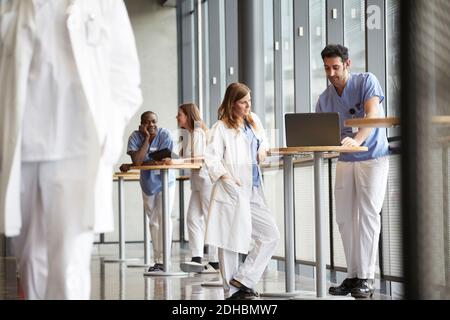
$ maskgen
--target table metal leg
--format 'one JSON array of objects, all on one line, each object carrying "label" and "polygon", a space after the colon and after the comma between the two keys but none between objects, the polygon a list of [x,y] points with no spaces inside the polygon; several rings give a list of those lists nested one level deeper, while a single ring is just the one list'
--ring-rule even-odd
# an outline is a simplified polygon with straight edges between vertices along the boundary
[{"label": "table metal leg", "polygon": [[144,250],[144,263],[138,264],[129,264],[126,266],[131,267],[149,267],[150,265],[150,248],[149,241],[150,243],[149,226],[149,219],[146,214],[145,211],[145,204],[143,207],[143,222]]},{"label": "table metal leg", "polygon": [[443,220],[444,242],[445,276],[445,280],[447,288],[450,288],[450,254],[449,241],[450,243],[449,234],[449,222],[450,224],[449,215],[449,202],[448,173],[448,145],[444,144],[442,150],[442,157],[443,191]]},{"label": "table metal leg", "polygon": [[293,161],[293,156],[286,156],[284,162],[284,211],[285,213],[284,218],[285,240],[285,272],[286,292],[295,292],[295,242],[294,244],[295,236],[294,213],[294,205],[293,196],[294,192],[293,187],[294,180],[293,179],[294,174]]},{"label": "table metal leg", "polygon": [[144,261],[145,265],[150,265],[150,244],[149,246],[150,240],[150,231],[149,218],[145,212],[145,209],[144,212]]},{"label": "table metal leg", "polygon": [[315,219],[316,263],[316,298],[321,299],[346,300],[354,300],[354,297],[340,296],[328,296],[326,293],[326,261],[325,242],[326,244],[325,235],[325,226],[322,207],[322,182],[323,160],[323,156],[324,152],[314,152],[314,186],[315,208]]},{"label": "table metal leg", "polygon": [[125,300],[126,298],[126,266],[122,264],[118,267],[120,267],[119,281],[120,284],[119,289],[119,300]]},{"label": "table metal leg", "polygon": [[118,181],[118,207],[119,229],[119,259],[106,259],[103,261],[108,263],[115,262],[121,262],[134,261],[139,259],[126,259],[126,255],[125,252],[126,248],[125,240],[126,242],[125,224],[125,220],[124,213],[125,215],[124,202],[124,178],[119,176]]},{"label": "table metal leg", "polygon": [[144,300],[150,300],[152,298],[151,291],[151,285],[150,281],[152,281],[152,279],[150,278],[145,278],[144,293]]},{"label": "table metal leg", "polygon": [[100,263],[100,300],[106,300],[106,296],[105,292],[106,292],[105,288],[106,284],[105,267],[104,259],[102,256],[99,261]]},{"label": "table metal leg", "polygon": [[301,291],[295,291],[295,263],[294,236],[295,232],[294,219],[294,203],[293,199],[294,193],[293,187],[294,183],[293,174],[294,169],[293,166],[293,155],[286,155],[283,157],[284,165],[283,163],[284,187],[284,225],[285,247],[285,285],[286,292],[282,293],[261,293],[261,296],[266,297],[293,297],[301,295],[309,298],[313,297],[313,292]]},{"label": "table metal leg", "polygon": [[322,180],[323,158],[323,152],[314,152],[314,184],[315,206],[315,223],[316,257],[316,285],[317,297],[322,297],[326,296],[326,268],[325,239],[324,221],[322,213]]},{"label": "table metal leg", "polygon": [[123,200],[124,194],[123,196],[124,190],[123,191],[124,184],[122,176],[121,178],[120,176],[118,185],[119,199],[119,258],[120,260],[124,260],[125,256],[125,233],[124,212],[124,198]]},{"label": "table metal leg", "polygon": [[168,187],[168,171],[163,169],[161,175],[162,185],[162,217],[163,239],[163,264],[166,271],[172,270],[171,269],[170,248],[172,239],[169,238],[170,233],[170,229],[169,220],[170,219],[168,210],[169,206]]},{"label": "table metal leg", "polygon": [[179,213],[180,217],[179,224],[179,234],[180,248],[184,248],[186,243],[185,238],[184,225],[185,227],[185,220],[184,213],[185,215],[184,204],[184,181],[181,179],[179,182]]},{"label": "table metal leg", "polygon": [[171,272],[171,258],[169,252],[172,240],[169,236],[170,235],[169,224],[170,215],[169,208],[169,204],[168,169],[162,169],[161,172],[162,194],[162,219],[163,239],[163,259],[164,271],[150,272],[143,273],[147,276],[188,276],[188,273],[180,272]]}]

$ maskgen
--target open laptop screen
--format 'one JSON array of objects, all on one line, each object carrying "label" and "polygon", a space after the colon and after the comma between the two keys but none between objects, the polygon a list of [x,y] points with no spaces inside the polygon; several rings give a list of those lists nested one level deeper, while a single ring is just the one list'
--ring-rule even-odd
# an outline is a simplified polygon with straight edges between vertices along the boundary
[{"label": "open laptop screen", "polygon": [[318,146],[340,146],[340,134],[339,113],[291,113],[285,115],[286,143],[287,147]]}]

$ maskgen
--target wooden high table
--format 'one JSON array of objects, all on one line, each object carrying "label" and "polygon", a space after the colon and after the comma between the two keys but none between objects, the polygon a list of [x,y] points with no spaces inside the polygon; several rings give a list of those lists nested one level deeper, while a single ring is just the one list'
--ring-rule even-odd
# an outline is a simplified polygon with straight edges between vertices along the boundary
[{"label": "wooden high table", "polygon": [[321,298],[326,296],[326,260],[324,247],[325,243],[325,230],[323,221],[321,201],[322,197],[322,177],[323,157],[325,152],[363,152],[369,149],[365,147],[322,146],[315,146],[313,147],[300,147],[276,148],[269,151],[270,155],[282,155],[284,163],[283,167],[284,183],[284,216],[285,238],[285,272],[286,292],[283,294],[278,294],[278,296],[296,296],[302,294],[299,292],[295,292],[295,265],[294,242],[294,213],[293,166],[293,156],[304,153],[314,153],[314,185],[315,207],[315,230],[316,252],[316,296]]},{"label": "wooden high table", "polygon": [[349,119],[344,121],[344,126],[348,127],[371,128],[388,128],[400,125],[400,118],[396,117],[384,117],[382,118],[361,118]]},{"label": "wooden high table", "polygon": [[173,169],[200,169],[201,165],[198,163],[179,163],[181,164],[159,165],[153,165],[131,166],[130,169],[145,170],[161,170],[162,198],[162,213],[163,243],[163,259],[164,271],[148,272],[144,273],[144,275],[149,276],[186,276],[189,274],[182,272],[175,272],[171,271],[171,264],[170,257],[168,254],[172,239],[169,239],[169,214],[168,179],[168,170]]}]

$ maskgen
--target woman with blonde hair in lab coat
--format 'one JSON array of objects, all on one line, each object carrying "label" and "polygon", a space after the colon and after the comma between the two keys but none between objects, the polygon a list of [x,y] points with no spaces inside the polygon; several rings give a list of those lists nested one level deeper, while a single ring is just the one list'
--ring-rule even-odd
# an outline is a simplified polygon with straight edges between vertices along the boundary
[{"label": "woman with blonde hair in lab coat", "polygon": [[[265,199],[262,184],[261,174],[258,165],[265,158],[268,147],[262,124],[257,115],[251,112],[251,101],[250,90],[246,85],[239,83],[233,83],[228,86],[222,103],[218,111],[218,120],[211,129],[209,142],[205,154],[205,162],[211,179],[214,184],[212,193],[206,233],[205,243],[219,247],[219,260],[224,286],[224,294],[227,299],[253,299],[259,294],[254,290],[274,252],[280,235]],[[239,253],[248,254],[243,264],[239,265]]]},{"label": "woman with blonde hair in lab coat", "polygon": [[[219,267],[217,251],[217,247],[209,246],[208,251],[208,263],[204,266],[202,262],[204,247],[205,227],[205,223],[209,207],[209,203],[212,186],[211,181],[205,168],[198,170],[191,170],[190,176],[191,188],[191,195],[187,215],[187,223],[189,239],[189,244],[192,257],[190,262],[183,262],[180,266],[183,271],[188,272],[204,272],[219,273]],[[180,153],[181,157],[202,161],[206,146],[208,129],[202,120],[197,106],[192,103],[187,103],[179,106],[177,117],[178,126],[181,130],[182,146]]]}]

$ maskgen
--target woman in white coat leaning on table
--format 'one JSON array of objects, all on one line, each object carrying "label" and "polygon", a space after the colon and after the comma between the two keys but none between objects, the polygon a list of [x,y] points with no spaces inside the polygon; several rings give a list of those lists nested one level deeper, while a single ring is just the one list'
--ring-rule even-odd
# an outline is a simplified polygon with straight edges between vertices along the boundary
[{"label": "woman in white coat leaning on table", "polygon": [[[190,174],[191,190],[191,195],[187,215],[187,223],[189,239],[189,245],[192,257],[190,262],[185,262],[180,265],[181,269],[186,272],[207,272],[212,273],[219,272],[219,265],[218,261],[217,248],[213,246],[209,246],[208,251],[208,263],[204,266],[202,262],[204,247],[205,228],[206,218],[208,213],[212,184],[206,169],[204,167],[199,170],[191,170]],[[203,159],[207,141],[207,128],[202,120],[197,106],[192,103],[186,103],[179,106],[177,117],[178,126],[182,129],[182,147],[180,153],[181,158],[189,158],[200,161]]]},{"label": "woman in white coat leaning on table", "polygon": [[[211,129],[209,142],[205,154],[205,161],[210,177],[214,184],[208,218],[205,243],[219,247],[219,260],[224,286],[224,294],[227,299],[253,299],[259,294],[254,290],[274,252],[280,235],[265,199],[262,184],[262,178],[258,163],[264,160],[267,150],[267,146],[263,127],[258,117],[250,111],[251,107],[250,89],[246,85],[239,83],[233,83],[228,86],[222,103],[218,111],[218,121]],[[243,264],[239,265],[239,253],[248,254]]]}]

